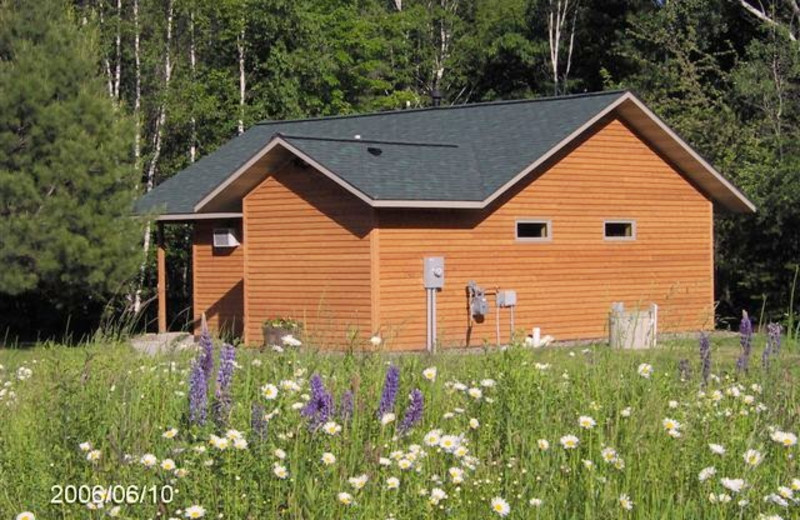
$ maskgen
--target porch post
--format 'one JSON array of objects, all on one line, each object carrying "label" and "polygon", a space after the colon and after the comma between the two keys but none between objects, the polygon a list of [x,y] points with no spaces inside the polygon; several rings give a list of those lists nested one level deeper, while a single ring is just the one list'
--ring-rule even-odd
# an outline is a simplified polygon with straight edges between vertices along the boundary
[{"label": "porch post", "polygon": [[167,332],[166,284],[166,254],[164,240],[164,226],[162,222],[157,222],[157,283],[158,315],[158,332],[163,333]]}]

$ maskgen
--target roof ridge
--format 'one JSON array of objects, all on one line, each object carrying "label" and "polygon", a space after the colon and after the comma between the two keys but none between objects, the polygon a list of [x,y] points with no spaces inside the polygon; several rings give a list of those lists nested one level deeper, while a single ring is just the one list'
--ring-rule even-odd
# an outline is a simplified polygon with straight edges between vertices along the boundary
[{"label": "roof ridge", "polygon": [[480,107],[543,102],[589,97],[594,97],[617,94],[632,93],[629,89],[619,89],[615,90],[600,91],[554,96],[546,96],[528,99],[506,100],[501,100],[434,107],[425,107],[409,109],[399,109],[364,113],[313,117],[283,120],[265,120],[257,122],[254,126],[266,126],[280,124],[345,119],[351,119],[363,117],[392,115],[404,113],[417,113],[421,112],[476,108]]},{"label": "roof ridge", "polygon": [[459,145],[454,143],[434,142],[418,142],[398,140],[367,139],[359,138],[346,138],[302,135],[296,134],[287,134],[277,131],[274,135],[289,139],[312,140],[355,143],[386,144],[392,145],[411,146],[443,147],[450,148],[459,148]]}]

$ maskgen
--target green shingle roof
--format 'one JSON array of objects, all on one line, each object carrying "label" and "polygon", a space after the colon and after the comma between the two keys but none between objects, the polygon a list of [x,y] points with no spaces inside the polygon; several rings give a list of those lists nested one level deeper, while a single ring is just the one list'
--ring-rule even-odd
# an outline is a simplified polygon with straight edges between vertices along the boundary
[{"label": "green shingle roof", "polygon": [[387,112],[359,115],[259,123],[161,184],[138,201],[135,208],[136,213],[191,214],[199,202],[276,137],[279,136],[372,200],[419,201],[482,201],[626,93],[615,91],[569,96]]}]

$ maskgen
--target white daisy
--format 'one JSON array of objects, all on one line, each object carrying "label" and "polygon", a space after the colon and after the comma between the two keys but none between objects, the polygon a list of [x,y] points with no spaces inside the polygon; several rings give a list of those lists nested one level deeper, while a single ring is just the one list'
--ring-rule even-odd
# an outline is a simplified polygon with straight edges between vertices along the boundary
[{"label": "white daisy", "polygon": [[425,369],[424,369],[422,373],[424,378],[429,381],[435,381],[437,374],[437,368],[435,367],[430,367]]},{"label": "white daisy", "polygon": [[628,511],[633,509],[634,504],[633,502],[627,494],[621,494],[618,500],[621,508]]},{"label": "white daisy", "polygon": [[352,477],[348,479],[348,481],[352,487],[356,490],[360,490],[366,485],[368,478],[367,474],[363,474],[356,477]]},{"label": "white daisy", "polygon": [[160,465],[161,468],[166,471],[173,471],[176,467],[176,466],[175,462],[171,459],[167,458],[162,461]]},{"label": "white daisy", "polygon": [[276,463],[273,468],[273,473],[280,479],[286,479],[288,476],[288,471],[286,467],[277,463]]},{"label": "white daisy", "polygon": [[639,365],[637,369],[637,373],[641,376],[645,378],[649,378],[653,371],[653,367],[649,364],[645,363],[643,363]]},{"label": "white daisy", "polygon": [[148,453],[144,455],[143,455],[140,460],[141,464],[149,468],[155,466],[157,463],[157,458],[152,454]]},{"label": "white daisy", "polygon": [[544,439],[539,439],[537,442],[538,448],[543,451],[547,451],[549,449],[550,445],[548,440]]},{"label": "white daisy", "polygon": [[592,429],[596,425],[596,421],[592,417],[588,416],[579,416],[578,422],[580,427],[586,429]]},{"label": "white daisy", "polygon": [[326,452],[322,454],[321,460],[324,465],[328,466],[332,465],[336,462],[336,458],[333,453],[328,452]]},{"label": "white daisy", "polygon": [[706,467],[701,470],[698,475],[698,479],[700,482],[704,482],[716,474],[716,469],[713,467]]},{"label": "white daisy", "polygon": [[278,396],[278,389],[275,385],[271,384],[267,384],[261,387],[261,392],[263,397],[268,400],[275,400]]},{"label": "white daisy", "polygon": [[762,454],[756,450],[750,449],[743,454],[743,458],[746,463],[747,464],[754,467],[759,465],[763,459]]},{"label": "white daisy", "polygon": [[86,459],[90,462],[94,463],[100,460],[101,456],[101,451],[99,450],[92,450],[87,454]]},{"label": "white daisy", "polygon": [[184,517],[192,519],[202,518],[206,515],[206,510],[202,507],[198,505],[194,505],[187,508],[184,513]]},{"label": "white daisy", "polygon": [[497,496],[491,500],[491,506],[492,510],[500,516],[503,517],[507,516],[510,512],[510,507],[506,500],[501,497]]},{"label": "white daisy", "polygon": [[723,487],[736,493],[742,492],[740,491],[746,486],[746,482],[742,479],[721,478],[720,481]]},{"label": "white daisy", "polygon": [[708,445],[713,454],[724,455],[726,451],[726,450],[723,445],[711,443]]},{"label": "white daisy", "polygon": [[561,437],[560,442],[564,449],[573,449],[577,448],[580,441],[576,436],[572,435],[568,435]]},{"label": "white daisy", "polygon": [[351,505],[353,501],[353,496],[348,493],[344,492],[340,492],[337,496],[337,500],[341,503],[347,506]]},{"label": "white daisy", "polygon": [[322,428],[324,432],[329,435],[334,436],[341,432],[341,426],[336,423],[332,421],[328,421],[330,422],[325,423]]},{"label": "white daisy", "polygon": [[162,433],[162,437],[168,439],[172,439],[176,437],[178,433],[178,429],[174,428],[171,428]]},{"label": "white daisy", "polygon": [[394,477],[389,477],[386,481],[386,485],[387,489],[392,490],[398,489],[400,484],[400,480],[398,478]]}]

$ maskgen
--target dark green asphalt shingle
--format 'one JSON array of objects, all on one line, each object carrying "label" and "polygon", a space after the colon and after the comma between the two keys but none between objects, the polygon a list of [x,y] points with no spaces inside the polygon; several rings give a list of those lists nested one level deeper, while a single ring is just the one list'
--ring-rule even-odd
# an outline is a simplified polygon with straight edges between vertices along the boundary
[{"label": "dark green asphalt shingle", "polygon": [[[277,134],[371,199],[378,200],[482,201],[625,93],[609,92],[519,101],[489,103],[293,121],[260,123],[163,183],[139,200],[136,206],[137,213],[192,213],[197,203],[269,142]],[[381,148],[381,154],[376,156],[368,151],[370,147]]]}]

